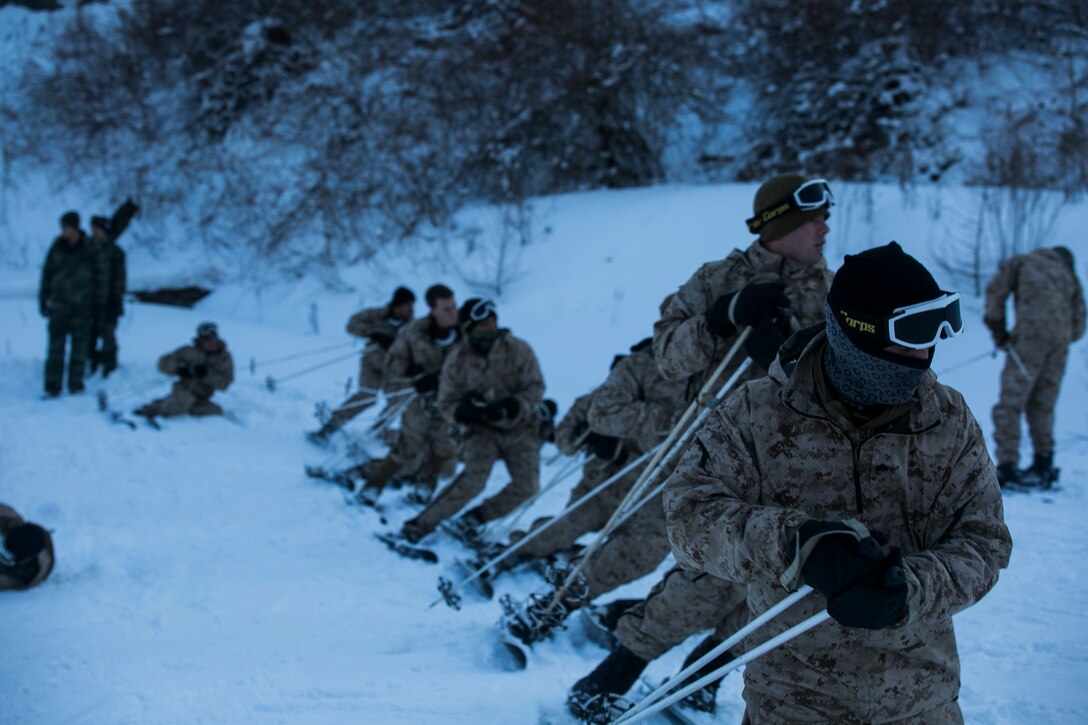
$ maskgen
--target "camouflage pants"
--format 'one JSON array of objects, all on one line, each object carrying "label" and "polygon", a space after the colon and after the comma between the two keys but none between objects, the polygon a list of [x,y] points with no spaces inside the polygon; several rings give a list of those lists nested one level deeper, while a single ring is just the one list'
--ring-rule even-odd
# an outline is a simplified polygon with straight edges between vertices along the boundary
[{"label": "camouflage pants", "polygon": [[89,343],[88,356],[92,369],[101,366],[106,374],[117,368],[118,347],[116,337],[117,318],[100,318],[95,321]]},{"label": "camouflage pants", "polygon": [[992,412],[995,430],[996,458],[999,463],[1018,463],[1021,435],[1021,414],[1025,415],[1034,451],[1043,454],[1054,452],[1054,411],[1065,369],[1068,352],[1068,347],[1051,348],[1021,344],[1015,347],[1028,373],[1027,378],[1009,354],[1002,374],[1000,397]]},{"label": "camouflage pants", "polygon": [[582,571],[587,582],[590,600],[653,572],[672,550],[667,536],[662,494],[658,494],[609,536]]},{"label": "camouflage pants", "polygon": [[384,352],[381,348],[371,345],[366,350],[360,360],[359,383],[360,390],[351,396],[334,411],[323,428],[331,432],[339,429],[348,422],[366,410],[373,406],[377,399],[373,392],[381,388],[383,379],[382,364],[384,360]]},{"label": "camouflage pants", "polygon": [[532,496],[539,488],[540,443],[534,427],[525,424],[512,431],[502,431],[473,427],[464,441],[464,469],[454,481],[439,492],[427,507],[408,524],[425,533],[433,531],[440,522],[454,515],[483,491],[495,462],[502,459],[513,479],[504,488],[481,504],[477,511],[480,520],[485,522],[501,518]]},{"label": "camouflage pants", "polygon": [[68,347],[68,390],[76,393],[84,388],[83,379],[92,325],[90,320],[76,317],[63,317],[56,315],[50,318],[48,325],[48,349],[45,367],[45,391],[50,394],[60,394],[64,375],[66,345],[70,337]]},{"label": "camouflage pants", "polygon": [[140,414],[161,417],[167,417],[185,415],[199,416],[222,415],[224,411],[220,406],[212,402],[209,397],[203,396],[194,391],[190,385],[184,381],[179,381],[174,384],[170,395],[147,404],[135,411]]},{"label": "camouflage pants", "polygon": [[[576,509],[520,550],[524,557],[544,557],[570,549],[583,534],[601,529],[612,515],[639,475],[641,468],[636,468]],[[614,474],[621,470],[627,461],[616,463],[591,460],[584,465],[582,478],[572,491],[568,500],[567,506],[573,503]],[[530,533],[551,520],[549,516],[533,521]]]},{"label": "camouflage pants", "polygon": [[625,612],[619,620],[616,633],[619,642],[643,660],[652,661],[682,643],[690,636],[704,630],[715,628],[715,639],[722,642],[748,622],[747,587],[705,573],[688,570],[677,566],[670,570],[654,587],[644,600]]},{"label": "camouflage pants", "polygon": [[458,445],[450,431],[449,425],[433,408],[433,401],[421,396],[414,399],[403,413],[397,439],[387,456],[397,463],[397,475],[414,481],[434,491],[439,477],[452,474],[458,455]]},{"label": "camouflage pants", "polygon": [[[740,725],[778,725],[784,722],[825,723],[848,722],[857,722],[853,720],[843,720],[839,717],[828,717],[822,713],[802,707],[791,711],[788,716],[769,706],[762,694],[752,694],[746,686],[743,695],[747,705]],[[892,725],[962,725],[964,721],[958,702],[954,701],[945,704],[921,714],[891,721],[884,720],[880,721]]]}]

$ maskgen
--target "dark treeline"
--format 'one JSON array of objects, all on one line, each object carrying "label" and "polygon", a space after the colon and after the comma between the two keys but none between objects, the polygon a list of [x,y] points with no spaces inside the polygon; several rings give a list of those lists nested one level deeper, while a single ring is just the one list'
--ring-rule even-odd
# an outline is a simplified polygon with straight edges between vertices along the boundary
[{"label": "dark treeline", "polygon": [[470,202],[516,203],[535,195],[603,187],[623,188],[669,179],[757,179],[791,168],[847,180],[937,180],[966,161],[941,121],[966,102],[952,81],[963,64],[1013,52],[1044,61],[1050,105],[990,110],[995,121],[984,139],[987,156],[959,178],[1074,191],[1088,186],[1085,70],[1077,65],[1088,42],[1088,0],[891,0],[830,4],[813,0],[407,0],[393,4],[376,0],[142,0],[120,9],[99,2],[59,13],[52,48],[22,73],[19,97],[4,100],[3,146],[9,160],[69,169],[74,178],[96,174],[109,189],[138,194],[149,214],[181,213],[197,237],[216,248],[249,247],[289,265],[359,260],[389,241],[448,225],[455,211]]}]

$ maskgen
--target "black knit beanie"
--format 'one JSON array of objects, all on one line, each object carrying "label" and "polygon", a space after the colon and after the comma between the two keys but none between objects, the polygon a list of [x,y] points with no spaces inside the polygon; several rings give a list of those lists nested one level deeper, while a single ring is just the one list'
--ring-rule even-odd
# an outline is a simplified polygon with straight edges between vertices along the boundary
[{"label": "black knit beanie", "polygon": [[848,255],[835,277],[825,305],[827,347],[823,359],[825,371],[832,386],[846,402],[859,407],[895,405],[909,401],[932,363],[933,350],[925,361],[884,351],[889,342],[871,337],[846,322],[852,312],[875,316],[890,315],[899,308],[935,299],[943,293],[927,269],[904,251],[896,242],[855,255]]},{"label": "black knit beanie", "polygon": [[413,303],[417,300],[415,294],[408,288],[401,286],[396,289],[391,300],[390,306],[398,306],[410,303]]},{"label": "black knit beanie", "polygon": [[[876,316],[890,316],[896,309],[935,299],[941,296],[942,290],[925,266],[903,251],[895,241],[889,244],[871,249],[856,255],[846,255],[843,265],[836,273],[827,300],[841,324],[851,311]],[[886,346],[886,342],[876,342],[857,329],[844,324],[844,330],[851,340],[867,351],[877,351]]]},{"label": "black knit beanie", "polygon": [[60,225],[63,227],[79,228],[80,224],[80,214],[76,211],[72,210],[64,213],[60,218]]}]

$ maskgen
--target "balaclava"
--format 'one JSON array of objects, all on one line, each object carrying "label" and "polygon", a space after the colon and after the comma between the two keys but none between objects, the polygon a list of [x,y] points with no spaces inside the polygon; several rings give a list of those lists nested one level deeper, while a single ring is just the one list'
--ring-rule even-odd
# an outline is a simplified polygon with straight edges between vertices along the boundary
[{"label": "balaclava", "polygon": [[910,400],[932,362],[932,348],[927,361],[910,358],[883,350],[883,344],[875,344],[847,325],[844,318],[851,311],[877,316],[890,316],[896,309],[938,298],[943,293],[927,269],[892,241],[887,245],[868,250],[858,255],[847,255],[835,278],[825,303],[827,345],[823,360],[826,373],[835,391],[849,404],[862,407],[898,405]]},{"label": "balaclava", "polygon": [[502,333],[500,329],[490,330],[478,330],[478,324],[492,317],[498,318],[494,311],[484,320],[473,320],[470,315],[474,307],[483,300],[479,298],[469,298],[462,306],[459,312],[459,318],[468,344],[475,350],[486,357]]}]

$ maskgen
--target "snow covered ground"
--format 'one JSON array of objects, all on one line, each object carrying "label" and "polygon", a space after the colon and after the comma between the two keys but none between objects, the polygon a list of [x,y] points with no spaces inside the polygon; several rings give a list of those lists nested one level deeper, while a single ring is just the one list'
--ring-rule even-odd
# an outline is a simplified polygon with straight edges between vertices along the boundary
[{"label": "snow covered ground", "polygon": [[[400,559],[372,539],[383,527],[374,512],[346,505],[341,491],[304,478],[301,467],[330,458],[304,441],[316,400],[338,402],[357,365],[348,359],[268,392],[263,376],[287,374],[337,352],[250,371],[250,362],[347,342],[341,326],[356,305],[381,303],[397,283],[408,282],[420,293],[432,281],[446,281],[462,300],[474,291],[463,281],[488,266],[421,242],[413,253],[338,275],[354,292],[330,293],[314,280],[264,285],[227,284],[191,311],[131,303],[119,329],[123,368],[105,384],[95,379],[86,395],[41,401],[45,326],[36,313],[36,264],[0,273],[0,499],[54,530],[59,563],[49,581],[33,591],[1,595],[0,723],[570,723],[562,704],[568,687],[605,655],[577,629],[537,648],[526,673],[501,672],[492,656],[497,603],[468,600],[462,612],[433,607],[436,576],[445,569]],[[611,355],[650,333],[658,302],[704,263],[747,241],[742,225],[754,187],[735,185],[589,193],[537,201],[534,244],[517,250],[515,279],[499,303],[500,321],[533,344],[560,409],[604,378]],[[1060,494],[1008,496],[1006,514],[1015,541],[1011,566],[985,601],[957,617],[963,672],[962,706],[969,723],[1088,723],[1088,627],[1082,614],[1088,591],[1083,565],[1088,539],[1083,522],[1087,474],[1085,344],[1074,347],[1058,412]],[[166,421],[162,432],[110,424],[96,408],[93,392],[102,387],[121,410],[168,391],[169,381],[152,367],[157,356],[188,340],[197,322],[215,318],[236,359],[237,383],[219,400],[233,415],[228,419]],[[929,261],[955,233],[952,211],[971,207],[970,191],[844,188],[833,216],[829,263],[837,267],[843,254],[894,239]],[[988,358],[941,377],[964,392],[988,435],[1001,361]],[[156,279],[200,282],[204,270],[180,246],[178,254],[157,259],[133,254],[131,287]],[[940,372],[985,351],[989,342],[974,304],[967,334],[941,347],[934,368]],[[1050,243],[1070,245],[1083,263],[1088,245],[1074,233],[1088,226],[1088,206],[1081,204],[1060,218]],[[730,676],[720,691],[718,722],[738,722],[742,711],[739,676]],[[498,590],[523,595],[537,583],[528,573],[498,582]],[[678,666],[683,651],[652,665],[651,677],[664,677]],[[412,511],[389,493],[391,527]],[[48,242],[55,214],[25,234]],[[567,491],[558,490],[539,505],[539,512],[557,508]],[[653,583],[648,577],[617,594],[642,594]],[[369,415],[347,428],[351,435],[363,434]],[[459,549],[440,544],[444,563]],[[489,212],[480,209],[475,222],[486,226]],[[501,468],[490,483],[503,484]]]}]

